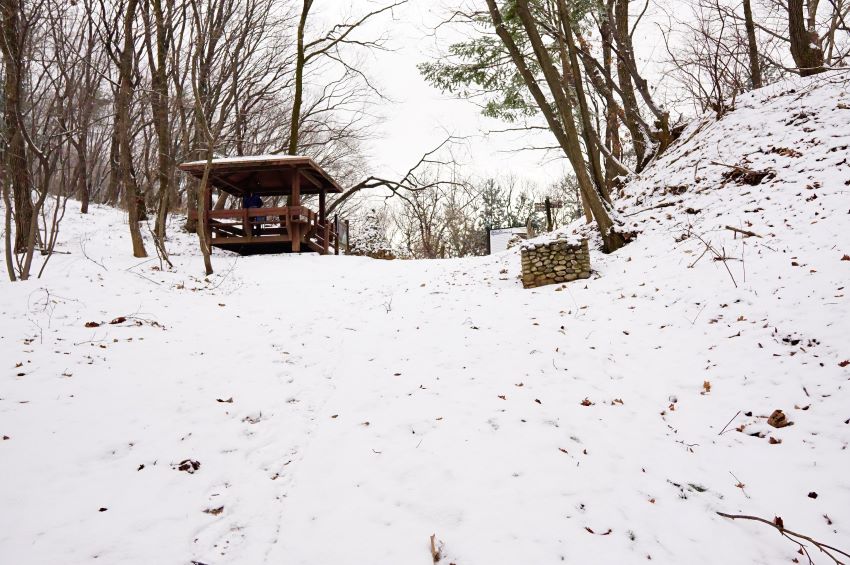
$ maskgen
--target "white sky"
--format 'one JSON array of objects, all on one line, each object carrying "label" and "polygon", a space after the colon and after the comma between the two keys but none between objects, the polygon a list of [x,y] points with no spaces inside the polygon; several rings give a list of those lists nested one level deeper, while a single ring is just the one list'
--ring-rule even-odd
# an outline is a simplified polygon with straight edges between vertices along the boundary
[{"label": "white sky", "polygon": [[[569,166],[559,152],[523,151],[522,147],[552,145],[554,141],[549,134],[499,133],[487,135],[488,131],[509,127],[505,122],[483,117],[476,103],[443,94],[425,82],[415,67],[418,63],[432,60],[449,42],[438,43],[432,33],[433,27],[444,19],[450,5],[459,5],[464,0],[410,0],[407,5],[395,9],[395,19],[385,14],[375,28],[379,32],[387,30],[392,51],[375,53],[367,59],[368,74],[394,102],[381,105],[377,110],[380,117],[374,140],[369,149],[374,171],[385,174],[404,172],[417,161],[422,154],[438,144],[449,134],[469,139],[462,147],[458,147],[457,156],[465,171],[482,176],[513,174],[545,186],[557,179]],[[332,12],[361,14],[385,4],[386,0],[327,0],[319,15],[325,18]],[[640,41],[641,33],[655,37],[654,26],[648,16],[636,37],[638,56],[645,61],[657,58],[662,53],[655,53],[655,42]]]}]

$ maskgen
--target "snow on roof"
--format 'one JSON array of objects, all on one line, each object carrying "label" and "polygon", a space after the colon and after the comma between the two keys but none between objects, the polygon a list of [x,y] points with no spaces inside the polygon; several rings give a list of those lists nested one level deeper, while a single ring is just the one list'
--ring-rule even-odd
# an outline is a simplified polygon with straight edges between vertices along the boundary
[{"label": "snow on roof", "polygon": [[[266,162],[270,161],[279,162],[283,161],[302,162],[309,162],[318,167],[318,166],[310,157],[306,156],[275,154],[268,154],[264,155],[222,157],[213,158],[211,162],[214,165]],[[183,163],[179,166],[188,168],[205,165],[208,160],[200,160]]]}]

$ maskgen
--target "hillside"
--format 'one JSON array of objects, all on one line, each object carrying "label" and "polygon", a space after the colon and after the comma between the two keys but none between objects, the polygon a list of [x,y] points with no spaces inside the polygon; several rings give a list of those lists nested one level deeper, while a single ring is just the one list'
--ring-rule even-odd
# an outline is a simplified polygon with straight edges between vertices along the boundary
[{"label": "hillside", "polygon": [[[688,127],[677,145],[625,189],[616,207],[641,232],[637,240],[613,255],[591,254],[595,272],[590,280],[523,291],[516,249],[491,257],[433,261],[379,261],[355,257],[213,255],[216,274],[204,279],[194,238],[172,229],[173,270],[131,258],[126,223],[119,211],[97,206],[87,218],[70,212],[62,225],[62,239],[43,279],[5,285],[0,300],[0,437],[0,561],[7,563],[235,564],[430,563],[429,535],[443,543],[441,563],[807,563],[795,544],[764,524],[720,517],[716,512],[783,519],[785,527],[850,552],[850,299],[850,97],[846,73],[771,86],[741,98],[721,121],[710,115]],[[779,408],[794,425],[775,429],[766,421]],[[814,563],[833,562],[808,544]]]}]

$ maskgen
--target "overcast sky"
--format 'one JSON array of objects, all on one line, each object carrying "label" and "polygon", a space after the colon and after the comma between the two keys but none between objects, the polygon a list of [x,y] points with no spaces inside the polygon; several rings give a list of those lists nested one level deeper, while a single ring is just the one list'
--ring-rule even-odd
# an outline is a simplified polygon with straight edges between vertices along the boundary
[{"label": "overcast sky", "polygon": [[[441,92],[427,84],[416,69],[418,63],[431,60],[450,43],[444,32],[438,40],[433,34],[433,28],[446,17],[448,7],[464,0],[409,0],[408,4],[395,9],[394,18],[386,15],[377,23],[376,32],[388,31],[390,51],[375,53],[366,59],[369,76],[374,79],[393,102],[380,105],[377,109],[380,118],[376,132],[378,136],[369,149],[374,171],[388,174],[406,171],[426,151],[440,143],[449,134],[469,138],[462,146],[457,148],[457,155],[466,170],[481,176],[511,174],[546,185],[570,169],[558,152],[524,151],[522,147],[552,145],[554,140],[548,135],[487,133],[507,127],[507,123],[481,116],[479,107],[472,101],[462,100]],[[327,21],[331,12],[360,14],[385,4],[387,0],[325,0],[326,4],[319,15]],[[657,41],[641,41],[642,35],[657,37],[651,17],[647,17],[635,37],[637,55],[645,61],[657,59],[660,54],[655,52]],[[660,12],[654,7],[649,10],[658,19]]]}]

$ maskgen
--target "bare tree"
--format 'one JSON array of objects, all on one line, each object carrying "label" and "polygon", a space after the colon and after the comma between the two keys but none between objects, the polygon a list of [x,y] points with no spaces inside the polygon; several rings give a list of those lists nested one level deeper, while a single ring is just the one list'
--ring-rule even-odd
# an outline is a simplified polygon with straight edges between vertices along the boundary
[{"label": "bare tree", "polygon": [[305,38],[310,12],[313,6],[313,0],[303,0],[297,27],[296,53],[294,73],[293,97],[289,139],[287,146],[287,154],[294,155],[299,152],[300,129],[305,118],[303,111],[304,85],[304,74],[309,65],[324,58],[329,58],[337,62],[345,69],[363,77],[362,72],[348,63],[342,49],[353,46],[370,49],[383,49],[385,37],[365,39],[356,38],[354,34],[372,20],[383,13],[390,12],[396,7],[405,4],[408,0],[398,0],[370,11],[361,16],[345,20],[332,26],[328,31],[311,40]]}]

